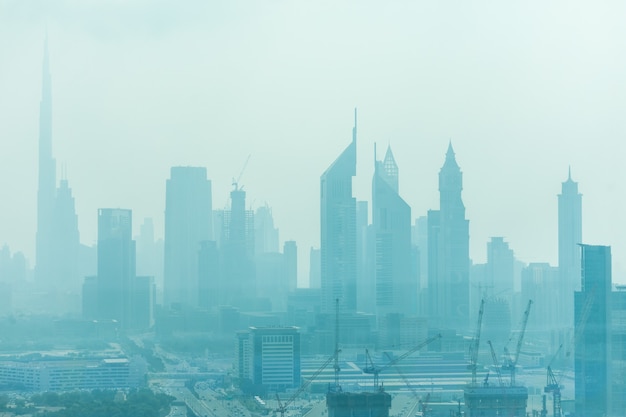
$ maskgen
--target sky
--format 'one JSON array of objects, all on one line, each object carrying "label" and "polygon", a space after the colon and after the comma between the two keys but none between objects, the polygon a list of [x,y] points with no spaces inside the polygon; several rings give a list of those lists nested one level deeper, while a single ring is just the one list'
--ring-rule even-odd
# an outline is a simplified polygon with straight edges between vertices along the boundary
[{"label": "sky", "polygon": [[171,166],[205,166],[213,184],[213,208],[225,208],[233,179],[239,176],[249,154],[250,159],[241,177],[249,208],[270,205],[282,241],[295,239],[299,248],[299,281],[306,284],[309,247],[319,247],[319,177],[350,142],[354,107],[358,108],[358,158],[354,189],[357,200],[370,200],[375,142],[380,160],[390,144],[400,171],[400,193],[411,206],[414,219],[439,206],[437,178],[450,140],[463,173],[463,197],[470,226],[470,255],[474,263],[486,262],[486,243],[491,236],[504,236],[520,261],[557,263],[557,196],[570,168],[583,196],[583,242],[612,246],[614,282],[626,283],[626,184],[622,175],[626,148],[626,25],[626,3],[619,1],[530,1],[526,2],[462,1],[210,1],[0,0],[0,241],[34,261],[36,218],[38,114],[41,91],[41,68],[45,35],[49,41],[53,105],[53,153],[74,192],[82,243],[93,244],[97,239],[97,208],[118,207],[133,209],[135,233],[146,216],[154,219],[157,237],[163,235],[165,184]]}]

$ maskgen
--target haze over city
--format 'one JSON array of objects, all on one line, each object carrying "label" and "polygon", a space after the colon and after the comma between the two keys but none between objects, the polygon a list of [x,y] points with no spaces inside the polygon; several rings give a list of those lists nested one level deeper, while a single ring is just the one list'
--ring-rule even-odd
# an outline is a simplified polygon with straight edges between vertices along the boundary
[{"label": "haze over city", "polygon": [[[19,1],[0,4],[0,113],[5,115],[0,124],[3,203],[0,213],[0,235],[13,251],[23,251],[33,266],[36,211],[38,111],[44,38],[48,36],[52,79],[53,149],[59,175],[66,173],[75,198],[82,243],[96,243],[96,211],[100,206],[133,208],[136,230],[144,217],[153,217],[157,236],[163,236],[164,187],[171,165],[206,166],[213,185],[213,208],[226,206],[231,185],[251,155],[241,179],[251,208],[269,204],[282,240],[295,239],[303,255],[312,246],[319,247],[319,176],[350,139],[353,107],[359,107],[357,169],[354,185],[357,200],[370,200],[375,141],[380,159],[390,143],[400,170],[400,193],[411,206],[413,219],[438,206],[437,174],[450,139],[464,175],[463,196],[470,225],[470,255],[474,262],[484,262],[489,236],[504,236],[520,261],[556,263],[557,247],[556,196],[570,168],[583,196],[583,241],[613,246],[614,282],[625,282],[626,246],[624,239],[626,202],[620,176],[626,126],[622,113],[626,103],[624,29],[620,18],[624,5],[612,2],[591,5],[584,2],[512,5],[401,2],[383,6],[374,2],[331,2],[310,4],[237,2],[189,2],[183,7],[165,2],[94,3]],[[301,257],[299,283],[306,286],[306,256]]]}]

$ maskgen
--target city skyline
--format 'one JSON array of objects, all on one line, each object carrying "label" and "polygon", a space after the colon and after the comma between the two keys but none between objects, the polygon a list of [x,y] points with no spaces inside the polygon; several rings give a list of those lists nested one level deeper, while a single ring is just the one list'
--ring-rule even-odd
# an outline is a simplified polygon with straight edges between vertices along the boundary
[{"label": "city skyline", "polygon": [[[557,197],[569,165],[584,199],[583,231],[586,243],[613,246],[614,282],[625,282],[626,250],[620,231],[626,229],[620,216],[626,206],[617,177],[621,136],[626,130],[618,115],[623,101],[622,54],[606,68],[601,65],[620,44],[606,33],[575,32],[574,40],[585,42],[581,53],[597,58],[594,65],[571,68],[579,60],[569,48],[559,49],[563,63],[548,55],[528,63],[530,75],[519,69],[507,77],[492,75],[481,112],[470,111],[471,100],[481,98],[469,84],[470,76],[450,69],[432,80],[433,88],[423,79],[462,60],[458,55],[446,60],[445,53],[458,49],[447,37],[439,54],[424,48],[427,43],[417,36],[416,61],[400,60],[400,46],[388,49],[389,65],[380,67],[380,74],[349,64],[348,55],[368,63],[371,55],[360,49],[351,53],[337,47],[326,53],[303,31],[295,31],[296,39],[314,42],[301,50],[288,49],[299,61],[273,76],[270,70],[285,62],[278,51],[293,44],[276,36],[304,21],[304,11],[323,17],[323,10],[290,9],[280,5],[262,12],[262,17],[281,24],[276,34],[268,33],[257,19],[238,15],[226,6],[218,12],[240,25],[254,23],[246,34],[276,42],[267,59],[254,54],[257,73],[241,69],[226,79],[222,70],[204,71],[213,67],[238,68],[241,59],[228,55],[230,48],[253,41],[247,36],[237,37],[219,24],[212,28],[220,34],[231,33],[223,46],[201,28],[200,22],[185,14],[180,20],[192,19],[191,29],[181,29],[180,24],[168,19],[160,32],[151,14],[137,31],[95,32],[79,25],[62,26],[64,14],[52,5],[49,11],[48,30],[52,84],[52,153],[59,166],[65,166],[75,200],[82,243],[93,244],[97,240],[94,214],[99,207],[128,207],[133,209],[137,228],[145,216],[154,218],[156,237],[163,237],[165,183],[171,166],[205,166],[212,184],[215,210],[227,201],[232,179],[238,176],[248,154],[253,154],[241,180],[253,208],[269,203],[282,239],[296,241],[305,254],[310,246],[319,247],[318,177],[349,140],[352,107],[359,107],[359,148],[354,186],[356,200],[369,200],[373,143],[391,144],[403,173],[400,186],[415,218],[437,207],[437,172],[450,138],[464,175],[463,198],[470,223],[470,257],[476,264],[486,259],[485,245],[490,236],[504,236],[520,261],[557,263]],[[13,252],[24,251],[32,268],[35,258],[38,104],[41,98],[41,65],[44,36],[42,13],[29,17],[18,7],[0,14],[1,38],[15,38],[14,45],[0,44],[0,58],[12,64],[0,70],[1,112],[14,115],[0,125],[2,163],[9,173],[0,183],[7,203],[1,209],[0,236]],[[356,34],[337,32],[348,10],[345,5],[329,16],[331,32],[350,47],[374,20],[372,10],[356,7],[357,20],[348,24]],[[304,64],[318,58],[321,67],[340,56],[336,80],[324,69],[319,77],[335,87],[314,93],[321,81],[306,82]],[[178,44],[194,39],[207,41],[217,54],[209,58],[175,51]],[[509,36],[521,53],[503,53],[505,58],[519,64],[535,43]],[[401,26],[388,36],[405,46],[415,31],[403,19]],[[472,76],[498,62],[494,57],[470,62]],[[605,16],[597,10],[588,17],[567,14],[592,26]],[[290,68],[297,75],[283,86],[277,78]],[[587,71],[590,81],[562,96],[557,95],[574,86]],[[281,100],[265,106],[262,98],[275,90]],[[300,282],[305,283],[309,260],[302,256]],[[252,89],[247,94],[234,87],[237,77]],[[185,73],[196,82],[197,92],[180,79]],[[560,47],[559,37],[547,31],[548,44]],[[148,63],[160,63],[154,76],[145,75]],[[420,10],[432,17],[443,17],[443,9]],[[602,91],[618,92],[610,103],[603,101]],[[523,22],[542,22],[523,9]],[[476,28],[470,39],[479,40],[487,31]],[[419,62],[440,58],[430,67],[421,68]],[[185,108],[190,114],[172,114],[175,106]],[[505,85],[514,90],[510,96],[497,90]],[[520,90],[533,84],[535,93],[526,95]],[[301,213],[311,220],[303,223],[292,213]],[[300,85],[303,92],[287,94],[288,89]],[[456,13],[446,25],[462,23]],[[555,17],[557,26],[567,28],[568,22]],[[443,36],[442,29],[430,27],[433,35]],[[397,81],[380,81],[397,72]],[[486,51],[475,45],[471,50],[479,55]],[[400,7],[389,9],[394,18],[400,13]],[[374,51],[382,53],[384,46],[373,44]],[[162,76],[163,86],[151,82]],[[407,82],[407,93],[397,89]],[[197,6],[202,17],[209,11]],[[504,30],[492,22],[490,29]]]}]

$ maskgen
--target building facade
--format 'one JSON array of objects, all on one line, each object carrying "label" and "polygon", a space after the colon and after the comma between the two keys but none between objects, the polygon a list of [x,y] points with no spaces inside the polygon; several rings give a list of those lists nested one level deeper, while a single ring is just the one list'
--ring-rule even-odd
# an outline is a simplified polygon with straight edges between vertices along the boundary
[{"label": "building facade", "polygon": [[375,170],[372,184],[372,222],[375,234],[375,245],[374,254],[375,266],[376,312],[379,319],[390,313],[401,313],[411,316],[417,314],[417,295],[418,287],[417,278],[412,270],[411,259],[411,210],[409,206],[400,196],[398,192],[398,168],[390,147],[388,147],[384,160],[376,162]]},{"label": "building facade", "polygon": [[165,233],[164,248],[164,306],[170,306],[175,303],[195,307],[199,304],[198,254],[201,247],[201,242],[212,240],[212,205],[211,182],[207,178],[206,167],[172,167],[170,177],[166,183]]},{"label": "building facade", "polygon": [[461,329],[467,329],[469,325],[469,270],[470,266],[469,253],[469,222],[465,217],[465,209],[462,199],[462,173],[456,161],[451,143],[447,150],[445,162],[439,173],[440,210],[436,211],[431,210],[428,214],[428,263],[429,277],[428,288],[430,304],[429,309],[431,320],[440,327],[455,327]]},{"label": "building facade", "polygon": [[559,276],[561,285],[559,301],[561,305],[562,316],[560,318],[560,326],[571,327],[574,308],[572,294],[580,289],[581,252],[578,244],[582,243],[582,196],[578,191],[578,183],[572,180],[570,170],[566,181],[562,183],[562,192],[558,196],[558,260]]},{"label": "building facade", "polygon": [[609,416],[612,389],[611,384],[611,293],[612,289],[611,262],[611,251],[609,246],[603,246],[581,245],[581,288],[575,294],[574,306],[575,310],[575,332],[577,336],[575,348],[575,394],[576,414],[587,417]]},{"label": "building facade", "polygon": [[339,299],[339,308],[344,311],[355,312],[357,307],[357,296],[356,292],[357,280],[356,273],[357,269],[356,218],[356,201],[352,193],[352,177],[356,175],[356,109],[355,112],[355,124],[353,128],[353,136],[350,144],[322,175],[320,179],[321,270],[322,311],[333,312],[335,308],[335,300]]}]

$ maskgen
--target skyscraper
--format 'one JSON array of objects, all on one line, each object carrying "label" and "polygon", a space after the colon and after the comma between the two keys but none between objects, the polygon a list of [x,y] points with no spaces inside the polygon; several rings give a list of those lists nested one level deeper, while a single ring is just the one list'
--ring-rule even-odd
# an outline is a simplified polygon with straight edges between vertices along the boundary
[{"label": "skyscraper", "polygon": [[52,114],[51,81],[49,63],[48,42],[46,37],[44,48],[44,53],[42,73],[42,95],[40,103],[39,136],[37,211],[36,256],[35,277],[42,285],[49,286],[49,276],[54,258],[52,252],[54,245],[53,237],[56,176],[56,163],[52,155]]},{"label": "skyscraper", "polygon": [[54,223],[52,229],[53,244],[50,250],[52,257],[48,273],[52,281],[57,288],[71,291],[77,293],[81,285],[81,277],[79,271],[79,252],[80,246],[78,224],[77,216],[75,210],[74,197],[66,179],[62,179],[58,188],[56,194],[53,216]]},{"label": "skyscraper", "polygon": [[249,307],[252,299],[257,296],[255,277],[254,252],[255,243],[254,224],[254,214],[252,210],[246,210],[245,205],[246,192],[235,184],[235,188],[231,192],[231,209],[223,212],[223,218],[221,244],[222,285],[220,293],[220,305],[233,305],[239,307]]},{"label": "skyscraper", "polygon": [[97,307],[97,319],[114,319],[121,323],[123,327],[129,327],[131,322],[132,309],[133,282],[136,272],[135,243],[132,239],[132,211],[125,209],[98,209],[98,248]]},{"label": "skyscraper", "polygon": [[575,293],[575,333],[577,337],[575,349],[575,392],[576,414],[587,417],[597,417],[609,415],[611,400],[611,300],[612,294],[611,251],[609,246],[581,245],[581,289]]},{"label": "skyscraper", "polygon": [[463,329],[468,328],[469,306],[469,222],[465,217],[465,208],[461,197],[462,189],[462,173],[456,161],[453,149],[450,142],[446,155],[445,162],[439,173],[440,208],[438,212],[429,211],[428,226],[429,254],[428,258],[429,278],[430,317],[439,325],[447,327],[453,326]]},{"label": "skyscraper", "polygon": [[166,183],[165,235],[164,250],[164,302],[166,306],[177,303],[195,307],[199,304],[198,261],[198,255],[202,242],[212,239],[212,206],[211,183],[207,178],[206,167],[172,167],[170,178]]},{"label": "skyscraper", "polygon": [[[78,224],[73,197],[67,179],[62,179],[57,190],[56,185],[56,164],[52,152],[52,110],[51,79],[49,65],[48,43],[46,38],[45,42],[42,75],[42,95],[40,105],[40,121],[39,140],[37,212],[36,254],[35,277],[39,285],[51,291],[69,291],[75,294],[80,293],[80,246]],[[48,297],[46,301],[57,304],[46,306],[58,310],[67,310],[68,306],[65,301],[58,300],[54,297]]]},{"label": "skyscraper", "polygon": [[321,268],[322,310],[326,312],[333,312],[335,304],[335,299],[339,299],[340,309],[349,312],[356,312],[356,200],[352,194],[352,177],[356,175],[356,143],[357,133],[355,108],[355,118],[351,143],[347,147],[322,175],[320,181]]},{"label": "skyscraper", "polygon": [[388,313],[403,313],[407,315],[415,315],[417,311],[417,276],[412,274],[411,261],[411,210],[409,206],[400,196],[398,192],[398,168],[390,147],[388,147],[384,160],[375,162],[375,170],[372,183],[372,201],[373,215],[372,219],[375,236],[375,263],[376,307],[379,320]]},{"label": "skyscraper", "polygon": [[573,299],[572,294],[580,289],[579,279],[581,264],[581,252],[578,246],[582,241],[582,196],[578,191],[578,184],[571,179],[571,168],[568,172],[568,179],[562,183],[562,192],[558,196],[558,260],[559,276],[561,284],[560,294],[563,314],[560,320],[560,326],[571,327],[573,314]]}]

